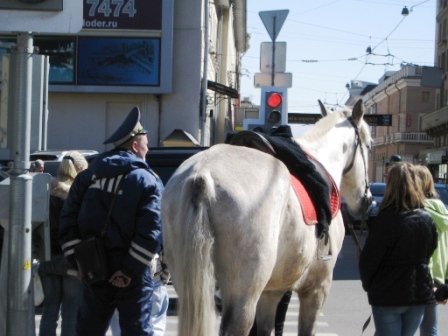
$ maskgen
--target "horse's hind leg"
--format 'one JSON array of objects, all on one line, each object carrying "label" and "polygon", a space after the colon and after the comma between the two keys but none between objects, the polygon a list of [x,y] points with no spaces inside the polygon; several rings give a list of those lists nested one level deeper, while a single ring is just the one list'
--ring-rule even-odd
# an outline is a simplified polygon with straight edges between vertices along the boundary
[{"label": "horse's hind leg", "polygon": [[277,310],[278,304],[284,292],[264,292],[261,296],[258,302],[257,309],[256,318],[256,322],[257,336],[270,336],[274,329]]},{"label": "horse's hind leg", "polygon": [[317,319],[330,288],[331,283],[331,279],[327,279],[320,283],[312,283],[308,282],[304,287],[300,288],[298,292],[300,304],[299,315],[299,336],[315,336]]},{"label": "horse's hind leg", "polygon": [[[245,297],[238,298],[230,298],[228,301],[224,299],[220,331],[219,336],[244,336],[248,335],[252,327],[255,315],[256,300]],[[226,303],[230,301],[230,305]]]}]

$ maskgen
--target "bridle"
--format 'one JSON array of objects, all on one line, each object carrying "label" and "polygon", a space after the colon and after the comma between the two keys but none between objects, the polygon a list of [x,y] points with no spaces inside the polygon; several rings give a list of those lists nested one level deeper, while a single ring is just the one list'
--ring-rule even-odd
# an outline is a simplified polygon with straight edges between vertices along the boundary
[{"label": "bridle", "polygon": [[370,186],[368,179],[367,166],[366,157],[365,157],[358,126],[356,124],[351,116],[347,118],[347,119],[353,127],[355,132],[355,141],[354,145],[355,147],[353,152],[353,156],[348,166],[343,169],[343,175],[347,174],[353,167],[356,156],[357,149],[359,148],[362,156],[364,167],[364,176],[365,186],[363,207],[362,211],[364,216],[366,210],[364,205],[367,204],[368,195],[368,191]]}]

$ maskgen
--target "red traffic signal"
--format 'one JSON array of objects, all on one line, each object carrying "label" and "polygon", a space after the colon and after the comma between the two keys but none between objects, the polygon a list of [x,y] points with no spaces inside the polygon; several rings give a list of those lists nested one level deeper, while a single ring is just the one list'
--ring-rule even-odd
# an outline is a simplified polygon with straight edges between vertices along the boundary
[{"label": "red traffic signal", "polygon": [[272,93],[271,93],[267,99],[267,105],[272,108],[275,108],[281,105],[282,101],[282,95],[276,92]]},{"label": "red traffic signal", "polygon": [[264,127],[265,133],[269,133],[272,129],[277,127],[281,125],[282,121],[282,114],[285,107],[284,105],[285,103],[283,100],[283,92],[275,90],[271,91],[265,91],[265,103],[264,108],[265,120]]}]

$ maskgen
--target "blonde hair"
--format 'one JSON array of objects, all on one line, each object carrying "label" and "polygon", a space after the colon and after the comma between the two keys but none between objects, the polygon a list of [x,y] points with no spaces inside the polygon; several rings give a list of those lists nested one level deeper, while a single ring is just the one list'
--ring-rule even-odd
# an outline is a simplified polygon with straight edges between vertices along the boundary
[{"label": "blonde hair", "polygon": [[416,168],[418,175],[421,180],[422,184],[422,188],[423,192],[427,198],[438,198],[439,196],[435,188],[434,183],[433,177],[430,171],[426,166],[418,165]]},{"label": "blonde hair", "polygon": [[423,203],[425,199],[425,195],[422,188],[422,182],[414,165],[410,163],[401,163],[397,162],[390,169],[386,186],[385,194],[383,200],[380,205],[379,210],[380,212],[385,209],[397,213],[414,209],[423,208]]},{"label": "blonde hair", "polygon": [[57,180],[65,182],[71,184],[74,180],[77,174],[88,167],[88,163],[84,156],[80,153],[76,151],[71,151],[66,153],[62,160],[61,164],[59,166],[57,174]]}]

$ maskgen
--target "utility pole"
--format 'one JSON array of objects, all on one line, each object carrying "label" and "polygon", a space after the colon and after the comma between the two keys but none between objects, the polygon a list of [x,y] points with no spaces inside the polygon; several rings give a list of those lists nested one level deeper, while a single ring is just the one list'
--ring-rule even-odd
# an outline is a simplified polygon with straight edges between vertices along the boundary
[{"label": "utility pole", "polygon": [[272,44],[272,62],[271,69],[272,67],[271,76],[271,86],[274,86],[275,74],[275,55],[276,43],[275,43],[277,35],[276,34],[276,22],[277,16],[273,16],[273,32],[272,37],[273,35]]},{"label": "utility pole", "polygon": [[204,0],[204,44],[203,63],[202,86],[201,114],[201,145],[206,147],[206,141],[207,117],[207,102],[208,80],[208,67],[209,41],[209,0]]}]

